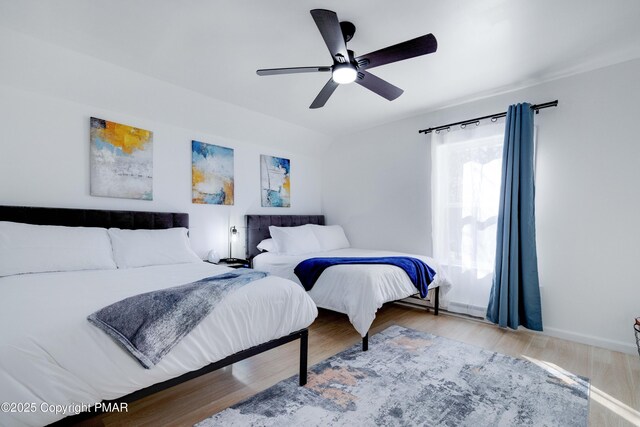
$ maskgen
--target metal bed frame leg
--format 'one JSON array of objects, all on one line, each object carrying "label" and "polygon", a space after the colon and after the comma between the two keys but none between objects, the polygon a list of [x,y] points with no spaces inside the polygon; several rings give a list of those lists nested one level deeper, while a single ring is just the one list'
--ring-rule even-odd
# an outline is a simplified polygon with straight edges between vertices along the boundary
[{"label": "metal bed frame leg", "polygon": [[434,313],[434,315],[436,315],[437,316],[439,312],[439,297],[440,287],[437,287],[435,291]]},{"label": "metal bed frame leg", "polygon": [[368,331],[367,333],[362,339],[362,351],[368,351],[368,337],[369,339]]},{"label": "metal bed frame leg", "polygon": [[302,386],[306,385],[307,381],[307,372],[308,350],[308,330],[304,329],[301,333],[300,338],[300,356],[299,385]]}]

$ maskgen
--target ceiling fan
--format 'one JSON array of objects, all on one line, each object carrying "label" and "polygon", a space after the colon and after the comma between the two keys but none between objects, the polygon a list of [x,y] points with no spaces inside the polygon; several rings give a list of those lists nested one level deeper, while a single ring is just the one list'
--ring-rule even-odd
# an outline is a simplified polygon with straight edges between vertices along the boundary
[{"label": "ceiling fan", "polygon": [[437,41],[433,34],[428,34],[363,55],[356,57],[353,51],[347,49],[346,43],[352,39],[356,29],[355,25],[347,21],[339,22],[336,12],[323,9],[315,9],[310,12],[326,44],[333,59],[333,66],[296,67],[288,68],[262,69],[257,70],[258,76],[320,72],[331,72],[332,76],[322,89],[310,106],[311,110],[322,107],[340,84],[346,84],[355,82],[390,101],[394,100],[402,94],[403,90],[366,71],[375,67],[435,52],[437,48]]}]

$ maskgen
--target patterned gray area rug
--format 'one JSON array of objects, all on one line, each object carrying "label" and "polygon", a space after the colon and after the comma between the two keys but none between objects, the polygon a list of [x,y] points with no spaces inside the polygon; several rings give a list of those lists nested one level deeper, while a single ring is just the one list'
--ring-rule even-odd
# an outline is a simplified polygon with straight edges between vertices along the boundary
[{"label": "patterned gray area rug", "polygon": [[460,342],[397,326],[392,326],[370,338],[370,351],[362,352],[359,344],[312,367],[307,385],[299,388],[297,376],[291,377],[256,395],[197,424],[198,427],[224,426],[510,426],[587,426],[589,380],[567,373],[543,368],[531,362],[488,351]]}]

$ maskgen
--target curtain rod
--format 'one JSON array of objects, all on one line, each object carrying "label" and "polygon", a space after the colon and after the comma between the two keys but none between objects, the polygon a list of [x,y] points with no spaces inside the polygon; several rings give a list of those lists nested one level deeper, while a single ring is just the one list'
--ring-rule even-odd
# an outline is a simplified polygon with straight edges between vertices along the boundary
[{"label": "curtain rod", "polygon": [[[507,113],[504,112],[494,114],[466,120],[448,124],[426,129],[419,130],[419,133],[429,134],[433,131],[438,131],[450,128],[452,126],[460,125],[463,128],[470,124],[479,124],[479,121],[485,119],[490,119],[495,122],[498,118],[505,117]],[[548,102],[539,104],[531,105],[531,109],[532,109],[538,114],[540,109],[543,109],[553,107],[557,107],[558,103],[558,100]]]}]

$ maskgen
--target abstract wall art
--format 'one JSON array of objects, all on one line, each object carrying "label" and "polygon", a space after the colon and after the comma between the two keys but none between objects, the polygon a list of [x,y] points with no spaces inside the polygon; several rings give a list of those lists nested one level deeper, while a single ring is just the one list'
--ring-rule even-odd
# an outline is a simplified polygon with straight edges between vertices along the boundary
[{"label": "abstract wall art", "polygon": [[290,160],[288,159],[265,155],[261,155],[260,161],[261,165],[261,205],[264,207],[290,207]]},{"label": "abstract wall art", "polygon": [[125,198],[147,200],[153,200],[153,132],[97,118],[90,117],[90,193],[93,196]]},{"label": "abstract wall art", "polygon": [[192,202],[200,204],[234,205],[234,150],[230,148],[214,145],[196,141],[192,141]]}]

